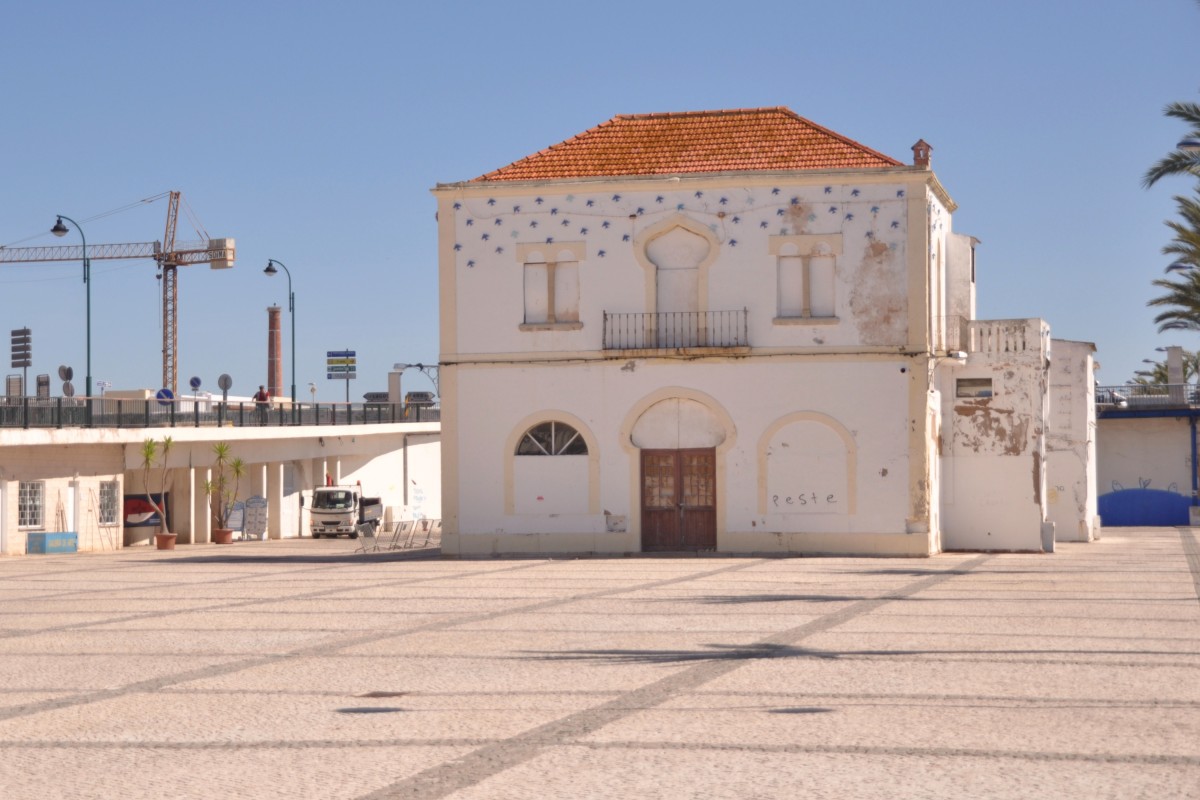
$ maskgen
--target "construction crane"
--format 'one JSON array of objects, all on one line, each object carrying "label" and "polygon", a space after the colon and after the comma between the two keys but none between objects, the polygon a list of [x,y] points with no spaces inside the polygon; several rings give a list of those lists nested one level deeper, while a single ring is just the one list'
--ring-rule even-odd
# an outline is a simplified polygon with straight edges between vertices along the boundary
[{"label": "construction crane", "polygon": [[[236,251],[234,238],[208,238],[206,231],[198,231],[205,239],[197,242],[176,242],[176,231],[181,195],[178,190],[164,193],[169,198],[164,239],[154,242],[92,245],[87,248],[87,260],[153,258],[157,263],[162,283],[162,328],[163,338],[162,387],[178,393],[178,267],[192,264],[209,263],[211,269],[227,269],[234,265]],[[68,245],[20,248],[0,248],[0,263],[25,263],[82,260],[83,246]],[[160,195],[142,202],[159,199]]]}]

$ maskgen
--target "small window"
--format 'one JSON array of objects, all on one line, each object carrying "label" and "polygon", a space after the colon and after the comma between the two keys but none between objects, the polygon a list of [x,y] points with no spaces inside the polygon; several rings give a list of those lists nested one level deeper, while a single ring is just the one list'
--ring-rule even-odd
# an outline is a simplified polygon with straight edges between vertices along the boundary
[{"label": "small window", "polygon": [[99,525],[115,525],[119,523],[118,511],[119,507],[120,485],[118,481],[100,482],[99,501]]},{"label": "small window", "polygon": [[18,490],[18,528],[44,528],[44,492],[45,486],[43,482],[20,482]]},{"label": "small window", "polygon": [[988,378],[964,378],[956,380],[956,397],[961,398],[988,398],[993,396],[992,379]]},{"label": "small window", "polygon": [[554,421],[539,424],[528,430],[521,439],[517,447],[516,455],[586,455],[588,451],[585,442],[576,429],[564,423]]}]

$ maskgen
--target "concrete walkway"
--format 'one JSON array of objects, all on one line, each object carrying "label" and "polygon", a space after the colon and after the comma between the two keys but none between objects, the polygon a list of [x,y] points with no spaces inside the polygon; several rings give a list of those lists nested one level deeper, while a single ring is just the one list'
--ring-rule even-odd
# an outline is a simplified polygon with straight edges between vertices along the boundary
[{"label": "concrete walkway", "polygon": [[1054,556],[952,554],[924,560],[704,558],[443,561],[435,553],[355,555],[353,542],[297,540],[0,560],[0,797],[6,798],[505,798],[1169,798],[1200,797],[1200,546],[1195,529],[1112,529],[1096,544],[1061,545]]}]

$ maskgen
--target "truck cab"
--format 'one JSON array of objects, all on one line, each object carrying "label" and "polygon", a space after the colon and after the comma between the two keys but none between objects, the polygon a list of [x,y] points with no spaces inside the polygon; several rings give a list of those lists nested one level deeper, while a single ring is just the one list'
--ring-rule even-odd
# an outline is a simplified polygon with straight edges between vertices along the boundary
[{"label": "truck cab", "polygon": [[360,486],[324,486],[314,490],[310,510],[312,537],[345,535],[357,539],[357,525],[370,524],[377,530],[382,516],[382,501],[380,497],[363,497]]}]

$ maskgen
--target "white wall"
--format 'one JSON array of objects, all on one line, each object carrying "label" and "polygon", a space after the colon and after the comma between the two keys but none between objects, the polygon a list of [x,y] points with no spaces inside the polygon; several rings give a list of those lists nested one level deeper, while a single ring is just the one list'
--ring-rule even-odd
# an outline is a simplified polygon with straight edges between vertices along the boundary
[{"label": "white wall", "polygon": [[[625,313],[655,311],[653,265],[635,252],[646,233],[677,218],[708,231],[715,242],[715,260],[701,272],[702,310],[749,310],[750,340],[758,347],[903,345],[907,334],[908,191],[922,191],[921,184],[863,176],[863,182],[829,186],[824,178],[773,184],[710,180],[703,184],[656,182],[642,188],[612,184],[607,187],[486,187],[490,193],[465,192],[445,210],[440,224],[454,235],[453,268],[457,304],[455,326],[457,352],[474,354],[600,350],[603,312]],[[777,325],[777,258],[770,253],[772,236],[837,235],[843,244],[833,277],[837,324]],[[556,256],[561,245],[583,243],[578,272],[581,329],[522,332],[525,278],[518,251],[551,237],[544,257]],[[949,213],[942,226],[948,231]]]},{"label": "white wall", "polygon": [[[901,359],[819,363],[714,360],[699,362],[631,360],[594,364],[459,368],[457,393],[460,398],[487,398],[486,414],[474,404],[455,421],[458,434],[458,492],[469,499],[459,508],[459,537],[450,539],[464,553],[521,547],[522,536],[540,535],[538,546],[561,551],[640,551],[640,462],[630,436],[642,410],[653,419],[656,400],[679,396],[708,411],[721,426],[718,454],[718,547],[727,550],[746,550],[748,543],[802,533],[904,535],[908,501],[907,385],[912,376]],[[585,479],[580,458],[569,458],[566,470],[552,477],[511,470],[513,441],[535,421],[577,418],[591,445],[596,475]],[[812,452],[791,456],[784,451],[799,443],[822,450],[824,463],[815,462]],[[598,504],[588,508],[580,480],[596,480]],[[535,514],[537,496],[556,498],[557,508]],[[611,517],[625,517],[626,530],[609,531]],[[819,500],[801,506],[795,498],[817,492]],[[564,457],[540,457],[548,465]],[[513,476],[508,482],[496,478],[507,473]]]},{"label": "white wall", "polygon": [[1089,343],[1053,340],[1050,376],[1050,415],[1048,421],[1046,463],[1047,481],[1047,519],[1055,525],[1056,541],[1089,541],[1098,535],[1096,440],[1093,345]]},{"label": "white wall", "polygon": [[1186,495],[1191,494],[1191,431],[1187,418],[1164,417],[1160,418],[1104,418],[1099,420],[1097,434],[1098,494],[1103,495],[1113,491],[1142,488],[1164,490]]},{"label": "white wall", "polygon": [[[94,523],[94,501],[102,481],[121,481],[121,496],[145,492],[140,449],[147,434],[159,441],[168,434],[174,440],[167,471],[168,489],[171,493],[170,526],[182,542],[209,542],[210,519],[202,486],[212,465],[212,444],[218,440],[230,442],[233,456],[243,458],[249,467],[238,499],[257,493],[267,495],[272,516],[269,526],[272,536],[291,537],[308,530],[307,512],[301,515],[294,499],[298,493],[311,494],[312,485],[323,483],[325,471],[351,482],[362,481],[364,492],[381,496],[394,519],[415,515],[436,518],[441,516],[440,469],[440,426],[437,422],[341,427],[241,428],[0,430],[0,542],[6,555],[25,553],[26,531],[17,529],[17,494],[20,481],[45,481],[45,532],[78,527],[80,551],[113,549],[129,542],[147,542],[152,530],[101,526]],[[284,464],[293,466],[293,494],[285,494],[284,477]],[[152,475],[152,488],[158,492],[158,468]],[[58,522],[60,501],[65,525]]]},{"label": "white wall", "polygon": [[[938,379],[942,397],[942,545],[949,550],[1042,550],[1046,495],[1046,431],[1048,408],[1046,363],[1049,353],[1048,327],[1039,319],[972,322],[973,345],[964,365],[949,357],[939,366]],[[978,379],[991,380],[991,394],[977,397],[957,397],[959,382]]]}]

